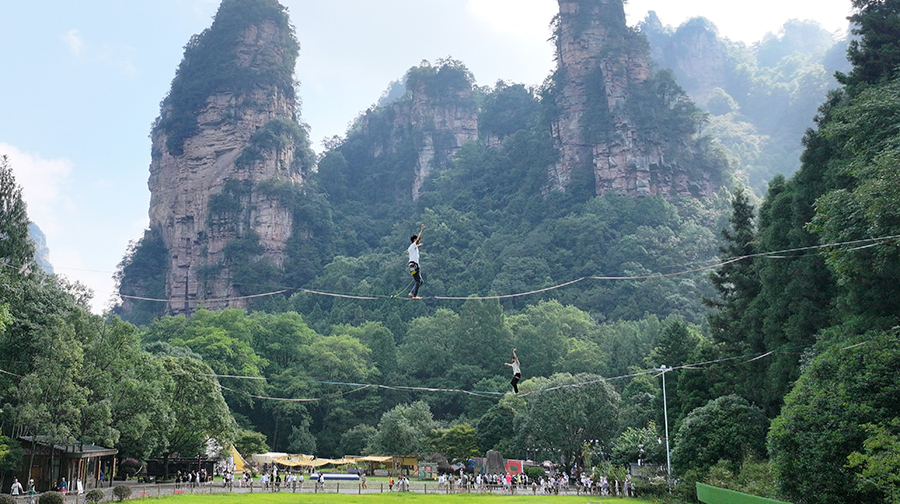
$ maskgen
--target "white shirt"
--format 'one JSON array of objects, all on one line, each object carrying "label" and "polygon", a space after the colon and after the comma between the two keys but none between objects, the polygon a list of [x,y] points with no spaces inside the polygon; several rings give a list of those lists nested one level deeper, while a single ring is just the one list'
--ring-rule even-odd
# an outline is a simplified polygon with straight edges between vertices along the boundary
[{"label": "white shirt", "polygon": [[518,358],[511,363],[513,374],[520,374],[520,369],[519,360]]},{"label": "white shirt", "polygon": [[409,262],[414,262],[419,265],[419,245],[413,241],[408,248],[409,258]]}]

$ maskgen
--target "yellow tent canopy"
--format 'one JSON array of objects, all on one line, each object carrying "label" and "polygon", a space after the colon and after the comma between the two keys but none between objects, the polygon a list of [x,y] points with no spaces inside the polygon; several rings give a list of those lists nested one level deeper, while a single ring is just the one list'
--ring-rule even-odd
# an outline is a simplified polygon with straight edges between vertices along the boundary
[{"label": "yellow tent canopy", "polygon": [[248,457],[251,461],[260,464],[266,464],[271,463],[276,460],[280,458],[289,457],[290,455],[286,453],[280,452],[270,452],[266,453],[260,454],[255,454]]},{"label": "yellow tent canopy", "polygon": [[245,469],[246,462],[239,452],[232,446],[232,454],[235,468],[235,472],[243,472]]},{"label": "yellow tent canopy", "polygon": [[355,459],[358,461],[361,462],[375,462],[382,463],[389,462],[393,461],[394,457],[390,456],[366,456]]},{"label": "yellow tent canopy", "polygon": [[320,467],[326,465],[332,464],[334,462],[330,459],[317,459],[305,462],[301,465],[315,467]]}]

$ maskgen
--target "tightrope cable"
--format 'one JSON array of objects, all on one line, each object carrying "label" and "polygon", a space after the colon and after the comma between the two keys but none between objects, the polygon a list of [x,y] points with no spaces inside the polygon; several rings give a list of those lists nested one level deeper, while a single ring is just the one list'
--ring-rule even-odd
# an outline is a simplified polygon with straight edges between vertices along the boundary
[{"label": "tightrope cable", "polygon": [[[463,296],[427,296],[422,299],[447,300],[483,300],[506,299],[532,295],[558,289],[581,282],[587,279],[605,281],[626,281],[647,280],[686,275],[710,270],[741,261],[757,258],[786,259],[790,258],[805,257],[804,255],[786,256],[780,254],[854,245],[859,245],[847,251],[853,251],[873,247],[888,241],[900,239],[900,235],[853,240],[786,249],[776,251],[762,252],[718,260],[707,265],[668,273],[654,273],[642,275],[602,276],[586,276],[551,286],[519,293],[479,296],[475,295]],[[276,295],[292,291],[302,292],[314,295],[357,300],[381,300],[404,299],[399,294],[385,295],[363,295],[331,292],[304,288],[284,288],[280,290],[252,295],[231,297],[202,299],[162,299],[119,294],[121,298],[155,302],[178,303],[211,303],[243,300]]]}]

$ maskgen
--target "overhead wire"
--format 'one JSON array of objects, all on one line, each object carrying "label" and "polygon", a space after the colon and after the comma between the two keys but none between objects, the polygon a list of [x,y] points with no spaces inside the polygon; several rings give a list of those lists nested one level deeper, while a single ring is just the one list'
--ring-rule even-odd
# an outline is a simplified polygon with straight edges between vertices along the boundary
[{"label": "overhead wire", "polygon": [[[733,263],[755,258],[766,258],[781,259],[802,257],[806,256],[784,256],[785,253],[799,252],[852,245],[866,244],[866,245],[849,249],[851,251],[876,246],[888,241],[900,239],[900,235],[887,236],[829,243],[766,252],[762,252],[718,260],[703,266],[666,273],[653,273],[642,275],[596,276],[586,276],[547,287],[524,292],[498,295],[438,296],[426,296],[422,299],[449,300],[484,300],[507,299],[532,295],[559,289],[588,279],[606,281],[624,281],[645,280],[686,275],[710,270]],[[157,302],[187,303],[202,304],[243,300],[276,295],[292,291],[330,297],[360,300],[386,300],[403,298],[397,294],[385,295],[364,295],[333,292],[295,287],[286,287],[279,290],[252,295],[217,298],[197,299],[183,299],[175,298],[169,299],[153,298],[119,294],[121,298]]]},{"label": "overhead wire", "polygon": [[[499,397],[509,395],[505,392],[486,391],[449,388],[412,386],[302,379],[291,380],[295,382],[354,387],[353,389],[320,397],[304,398],[286,398],[261,395],[235,389],[218,383],[218,378],[261,381],[269,381],[267,377],[257,376],[208,373],[190,373],[178,372],[172,374],[179,375],[202,376],[217,379],[216,385],[220,388],[236,394],[241,394],[254,399],[287,402],[315,402],[337,398],[367,389],[437,393],[459,393],[481,397]],[[777,353],[809,348],[808,346],[800,346],[784,347],[766,352],[746,354],[668,367],[648,369],[612,377],[600,377],[595,379],[543,388],[522,392],[519,396],[531,396],[564,389],[578,388],[603,382],[611,382],[646,375],[657,377],[666,372],[681,370],[697,370],[711,365],[743,360],[738,365],[754,362]],[[869,340],[840,348],[844,351],[868,344]],[[23,378],[23,376],[0,369],[0,373],[7,374]]]},{"label": "overhead wire", "polygon": [[[780,254],[839,247],[843,246],[865,244],[848,250],[853,251],[876,246],[888,241],[900,239],[900,234],[880,237],[845,241],[750,254],[721,260],[705,266],[668,273],[660,273],[644,275],[614,276],[587,276],[552,286],[520,293],[488,296],[433,296],[428,299],[449,300],[477,300],[504,299],[541,293],[561,288],[581,282],[587,279],[602,280],[642,280],[684,275],[708,270],[729,264],[753,258],[794,258],[803,256],[784,256]],[[479,396],[506,395],[500,392],[474,391],[459,389],[404,386],[396,385],[370,384],[300,380],[315,383],[357,387],[353,390],[334,395],[317,398],[278,398],[251,394],[219,385],[223,389],[238,393],[243,393],[255,399],[297,402],[307,402],[318,401],[341,396],[369,388],[448,393],[462,393]],[[291,291],[295,291],[318,295],[361,300],[374,300],[393,299],[398,295],[381,295],[365,296],[321,291],[303,288],[285,288],[280,290],[250,295],[208,299],[186,300],[198,303],[244,300],[280,294]],[[746,363],[757,361],[780,351],[795,350],[800,347],[778,349],[763,353],[730,357],[666,368],[664,372],[682,369],[698,369],[704,366],[747,358]],[[550,391],[628,378],[658,372],[658,368],[625,375],[551,387],[526,393],[537,394]],[[177,299],[170,300],[119,294],[122,298],[160,302],[184,302]],[[198,375],[222,378],[267,380],[262,377],[231,375],[203,374]],[[869,343],[863,342],[843,348],[843,350],[851,349]],[[17,269],[14,265],[0,262],[0,266]],[[17,374],[0,369],[0,373],[21,377]]]},{"label": "overhead wire", "polygon": [[[532,396],[564,389],[578,388],[604,382],[611,382],[646,375],[658,376],[665,372],[680,370],[696,370],[716,364],[732,361],[745,360],[737,364],[747,364],[783,351],[790,351],[808,347],[787,347],[762,353],[745,354],[717,359],[668,367],[663,371],[658,368],[653,368],[612,377],[602,377],[585,381],[546,387],[521,393],[520,396]],[[338,397],[367,389],[401,390],[406,391],[440,393],[462,393],[470,395],[485,397],[496,396],[507,396],[506,392],[483,391],[446,388],[392,385],[334,381],[327,381],[303,379],[299,379],[295,382],[354,387],[354,389],[344,392],[323,397],[309,398],[281,398],[256,395],[246,392],[236,390],[220,385],[221,388],[257,399],[296,402],[314,402]],[[255,376],[244,376],[209,374],[201,374],[205,376],[255,380],[262,378]],[[868,343],[864,342],[844,348],[844,350],[856,347]]]}]

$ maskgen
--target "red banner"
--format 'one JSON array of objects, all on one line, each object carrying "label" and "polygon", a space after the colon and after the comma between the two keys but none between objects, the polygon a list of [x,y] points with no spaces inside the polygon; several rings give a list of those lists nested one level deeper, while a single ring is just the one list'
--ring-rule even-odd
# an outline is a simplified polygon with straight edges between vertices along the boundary
[{"label": "red banner", "polygon": [[519,460],[506,460],[506,471],[512,475],[517,475],[523,473],[523,461]]}]

